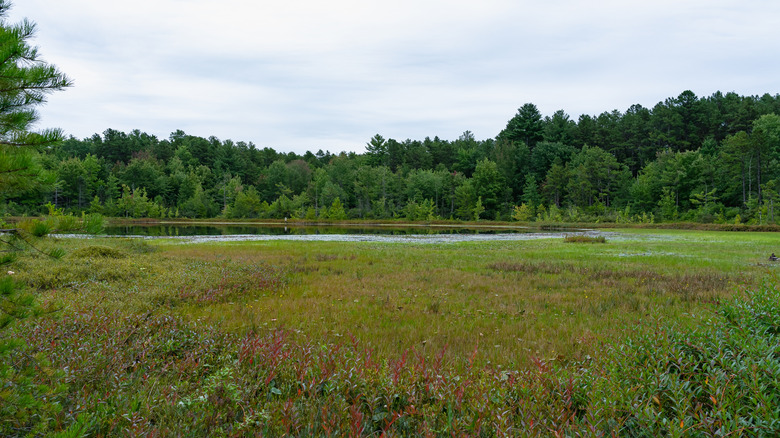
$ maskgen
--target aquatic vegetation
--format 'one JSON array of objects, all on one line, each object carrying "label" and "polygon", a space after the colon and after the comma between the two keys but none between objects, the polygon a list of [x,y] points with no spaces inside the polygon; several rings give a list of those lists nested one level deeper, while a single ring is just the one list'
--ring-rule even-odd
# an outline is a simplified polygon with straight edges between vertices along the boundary
[{"label": "aquatic vegetation", "polygon": [[568,235],[564,237],[564,242],[571,243],[606,243],[606,239],[603,235],[601,236],[576,235],[575,235]]}]

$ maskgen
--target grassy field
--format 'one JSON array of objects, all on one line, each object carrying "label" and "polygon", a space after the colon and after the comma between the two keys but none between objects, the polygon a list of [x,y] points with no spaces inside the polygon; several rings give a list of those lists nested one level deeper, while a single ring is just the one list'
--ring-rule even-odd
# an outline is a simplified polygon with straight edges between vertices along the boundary
[{"label": "grassy field", "polygon": [[[624,425],[588,419],[588,401],[572,402],[574,376],[622,340],[658,335],[658,327],[697,328],[716,315],[722,302],[775,276],[777,265],[766,260],[771,252],[780,252],[780,235],[774,233],[611,229],[604,242],[553,239],[443,244],[269,241],[189,244],[168,240],[143,242],[123,239],[50,240],[44,244],[66,248],[68,255],[57,261],[30,253],[14,265],[15,276],[27,284],[53,313],[18,326],[31,349],[48,354],[53,369],[67,369],[65,382],[84,391],[71,397],[55,422],[61,426],[80,424],[92,434],[145,434],[171,427],[227,435],[251,434],[263,423],[268,434],[377,435],[392,431],[402,436],[428,430],[433,436],[482,431],[482,421],[489,436],[534,429],[543,419],[552,425],[538,428],[540,434],[571,427],[575,420],[606,433]],[[524,375],[529,385],[522,393],[496,391],[497,406],[537,401],[520,410],[513,405],[505,428],[492,411],[478,415],[481,397],[494,386],[513,380]],[[430,373],[458,378],[441,395],[415,403],[409,391]],[[96,413],[111,398],[107,392],[135,384],[141,397],[109,402],[112,410]],[[406,399],[363,400],[371,382],[389,385],[387,392]],[[206,401],[218,407],[193,419],[176,409]],[[585,392],[622,390],[595,385],[590,374],[575,381],[589,382]],[[546,401],[564,414],[555,422],[540,404]],[[453,403],[464,398],[474,405],[454,416]],[[325,405],[336,406],[340,416],[329,427]],[[360,383],[339,393],[338,386],[354,377]],[[415,418],[434,418],[435,424],[407,423]],[[283,417],[298,405],[297,419]],[[285,397],[290,406],[273,400],[274,396]],[[316,363],[315,371],[298,367]],[[334,381],[332,393],[322,388]],[[125,419],[107,420],[123,412]]]},{"label": "grassy field", "polygon": [[[528,366],[532,357],[578,358],[599,348],[595,341],[620,335],[623,328],[643,319],[662,318],[685,320],[710,308],[711,304],[747,285],[754,285],[774,267],[764,260],[780,245],[780,236],[773,234],[624,230],[604,244],[568,243],[562,239],[446,244],[418,244],[343,242],[243,242],[199,244],[149,243],[157,251],[140,254],[127,250],[127,258],[68,257],[55,263],[41,258],[19,271],[47,298],[60,300],[68,306],[89,305],[120,313],[164,312],[213,324],[235,333],[282,328],[325,340],[352,335],[381,354],[397,354],[412,348],[436,354],[444,348],[452,357],[467,358],[479,344],[479,358],[509,367]],[[120,242],[68,241],[66,245],[124,245]]]}]

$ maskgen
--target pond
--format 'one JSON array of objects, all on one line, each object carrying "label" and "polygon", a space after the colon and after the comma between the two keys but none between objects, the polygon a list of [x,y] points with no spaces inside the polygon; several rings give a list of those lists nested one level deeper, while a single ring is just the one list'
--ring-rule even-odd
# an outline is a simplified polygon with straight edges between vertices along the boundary
[{"label": "pond", "polygon": [[556,238],[575,234],[602,235],[606,233],[589,230],[542,230],[538,228],[503,226],[409,225],[386,224],[382,225],[299,225],[229,223],[189,224],[175,223],[177,224],[149,224],[115,225],[106,227],[106,236],[145,238],[167,238],[180,239],[185,242],[291,240],[306,241],[352,241],[438,243],[473,241],[527,240],[533,239]]}]

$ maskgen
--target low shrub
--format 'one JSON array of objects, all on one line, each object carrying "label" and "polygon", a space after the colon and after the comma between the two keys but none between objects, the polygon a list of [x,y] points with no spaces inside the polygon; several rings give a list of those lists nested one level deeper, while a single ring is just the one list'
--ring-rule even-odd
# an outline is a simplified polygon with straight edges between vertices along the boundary
[{"label": "low shrub", "polygon": [[777,436],[780,430],[780,364],[777,359],[780,351],[780,292],[771,284],[720,307],[717,314],[695,330],[679,330],[674,327],[660,325],[644,335],[636,335],[612,348],[604,357],[612,363],[603,363],[601,372],[588,374],[592,407],[608,417],[623,435],[634,436]]},{"label": "low shrub", "polygon": [[[19,278],[32,288],[39,290],[51,290],[75,286],[86,283],[105,282],[115,283],[133,281],[143,274],[129,259],[119,257],[71,256],[61,260],[37,259],[34,264],[29,264],[24,267],[20,268]],[[92,249],[86,252],[92,254]]]},{"label": "low shrub", "polygon": [[[342,343],[319,343],[285,330],[229,335],[211,327],[151,313],[118,318],[83,309],[59,319],[46,319],[18,332],[28,345],[26,351],[11,360],[45,354],[53,368],[68,372],[38,376],[54,385],[68,384],[66,393],[53,395],[63,410],[48,412],[47,427],[80,428],[89,435],[228,436],[380,436],[473,435],[488,436],[774,436],[780,431],[780,368],[777,360],[780,331],[780,293],[770,286],[724,305],[697,330],[683,330],[658,322],[648,331],[639,331],[622,342],[606,346],[602,356],[575,363],[537,360],[529,370],[506,370],[499,367],[472,367],[477,348],[464,369],[445,359],[443,352],[432,358],[411,349],[399,357],[380,359],[354,338]],[[3,432],[11,436],[26,429],[9,429],[12,422],[2,422]]]}]

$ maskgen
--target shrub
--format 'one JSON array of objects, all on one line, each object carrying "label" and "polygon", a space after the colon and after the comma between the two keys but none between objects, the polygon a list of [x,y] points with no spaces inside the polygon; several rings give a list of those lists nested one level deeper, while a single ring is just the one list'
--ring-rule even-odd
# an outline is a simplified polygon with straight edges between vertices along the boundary
[{"label": "shrub", "polygon": [[780,429],[780,368],[777,358],[780,338],[780,294],[774,286],[767,286],[719,307],[717,315],[695,330],[683,330],[670,326],[659,325],[647,334],[634,336],[612,349],[606,356],[604,366],[607,371],[603,378],[592,373],[587,377],[594,389],[590,397],[595,409],[612,418],[622,434],[632,436],[777,436]]},{"label": "shrub", "polygon": [[583,235],[571,235],[564,237],[564,242],[571,243],[606,243],[606,238],[603,236],[597,236],[595,237]]},{"label": "shrub", "polygon": [[54,388],[59,382],[69,381],[68,394],[58,396],[63,410],[47,410],[41,421],[50,428],[77,428],[90,435],[219,436],[385,436],[777,436],[780,426],[780,369],[777,361],[780,336],[780,293],[771,285],[719,307],[716,315],[694,331],[656,322],[615,344],[605,345],[602,355],[575,363],[537,360],[532,368],[519,370],[472,366],[477,349],[464,366],[446,360],[444,351],[432,358],[412,349],[398,357],[379,358],[357,339],[322,343],[284,330],[238,335],[224,334],[215,327],[150,313],[117,318],[83,307],[58,320],[46,318],[22,330],[27,355],[47,355],[53,363],[44,369],[68,370],[66,380],[63,373],[34,376],[52,384],[38,389]]}]

